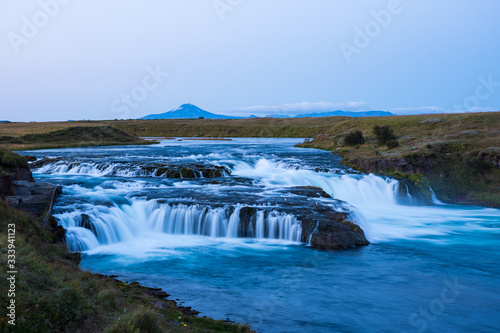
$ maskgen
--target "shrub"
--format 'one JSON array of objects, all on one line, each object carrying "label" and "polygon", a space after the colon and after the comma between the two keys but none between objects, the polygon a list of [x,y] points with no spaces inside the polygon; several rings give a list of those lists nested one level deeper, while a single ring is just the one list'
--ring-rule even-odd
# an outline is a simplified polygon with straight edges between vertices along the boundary
[{"label": "shrub", "polygon": [[392,129],[391,130],[389,126],[381,126],[377,125],[373,127],[373,132],[376,138],[378,144],[382,145],[386,145],[388,141],[394,140],[397,138],[396,137]]},{"label": "shrub", "polygon": [[354,131],[352,131],[345,136],[344,139],[344,144],[348,146],[352,146],[361,145],[365,142],[362,132],[358,130]]},{"label": "shrub", "polygon": [[390,149],[392,149],[398,147],[400,145],[398,141],[396,140],[390,140],[386,142],[386,146]]}]

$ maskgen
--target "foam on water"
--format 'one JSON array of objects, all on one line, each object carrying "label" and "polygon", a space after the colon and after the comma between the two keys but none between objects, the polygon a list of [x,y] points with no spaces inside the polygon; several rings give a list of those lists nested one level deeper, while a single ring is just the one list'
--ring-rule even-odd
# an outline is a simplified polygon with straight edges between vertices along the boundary
[{"label": "foam on water", "polygon": [[66,238],[69,249],[73,251],[87,251],[102,245],[131,242],[148,234],[155,233],[163,233],[173,235],[200,235],[216,237],[238,238],[242,228],[246,228],[245,233],[248,237],[264,239],[277,239],[292,242],[301,242],[301,224],[293,215],[272,211],[266,214],[262,211],[258,212],[255,225],[250,222],[248,226],[241,225],[240,216],[240,206],[230,207],[218,207],[214,208],[207,206],[176,204],[161,204],[154,200],[132,199],[130,204],[117,205],[110,207],[100,206],[86,207],[82,205],[80,209],[54,215],[67,231]]}]

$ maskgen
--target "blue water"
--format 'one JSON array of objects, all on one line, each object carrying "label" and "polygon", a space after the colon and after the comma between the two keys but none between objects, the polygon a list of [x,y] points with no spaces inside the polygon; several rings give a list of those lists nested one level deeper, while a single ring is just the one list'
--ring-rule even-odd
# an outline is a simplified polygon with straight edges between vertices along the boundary
[{"label": "blue water", "polygon": [[[396,181],[355,172],[339,165],[339,158],[328,152],[292,147],[299,139],[236,139],[228,142],[206,141],[162,141],[159,145],[146,146],[67,149],[25,152],[38,157],[63,158],[35,171],[38,179],[63,185],[64,194],[56,201],[55,216],[69,229],[70,243],[83,245],[82,268],[101,273],[119,275],[124,281],[137,281],[148,286],[161,287],[176,299],[210,317],[248,323],[259,332],[496,332],[500,323],[500,210],[487,208],[446,205],[421,206],[400,198]],[[164,233],[158,225],[170,205],[187,214],[189,208],[208,198],[213,206],[232,205],[254,196],[272,205],[278,190],[297,185],[320,186],[335,198],[342,200],[354,219],[364,230],[371,244],[365,247],[338,251],[316,251],[306,244],[284,239],[233,238],[224,236],[212,237],[184,233]],[[215,179],[169,179],[144,173],[142,166],[193,163],[228,167],[232,174]],[[88,215],[96,225],[94,233],[74,223],[82,213]],[[334,204],[334,199],[318,199],[324,204]]]}]

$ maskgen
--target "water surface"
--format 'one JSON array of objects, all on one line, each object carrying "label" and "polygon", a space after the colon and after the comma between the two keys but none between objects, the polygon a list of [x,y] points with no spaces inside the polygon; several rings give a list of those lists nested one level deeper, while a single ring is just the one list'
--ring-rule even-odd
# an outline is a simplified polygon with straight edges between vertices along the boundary
[{"label": "water surface", "polygon": [[[265,332],[496,332],[500,322],[500,253],[500,211],[495,209],[449,205],[418,205],[418,198],[401,197],[397,180],[358,173],[341,166],[337,156],[320,150],[293,148],[301,139],[235,139],[231,141],[186,141],[166,140],[157,145],[44,150],[25,153],[42,158],[61,158],[34,171],[36,179],[63,185],[63,194],[56,202],[55,215],[68,230],[68,244],[71,249],[83,251],[81,267],[101,274],[118,274],[121,279],[161,288],[207,316],[250,323],[255,330]],[[320,186],[335,199],[314,199],[323,204],[350,212],[352,219],[362,227],[371,245],[356,249],[328,252],[316,251],[296,237],[301,222],[281,212],[277,197],[289,196],[282,189],[306,185]],[[255,225],[252,238],[238,238],[232,230],[239,223],[234,212],[242,202],[276,213],[272,216],[263,216],[260,224],[276,225],[276,235],[260,233]],[[176,179],[166,178],[157,170],[163,166],[180,166],[184,165],[203,167],[223,166],[229,171],[216,178]],[[82,213],[91,222],[90,230],[82,227]]]}]

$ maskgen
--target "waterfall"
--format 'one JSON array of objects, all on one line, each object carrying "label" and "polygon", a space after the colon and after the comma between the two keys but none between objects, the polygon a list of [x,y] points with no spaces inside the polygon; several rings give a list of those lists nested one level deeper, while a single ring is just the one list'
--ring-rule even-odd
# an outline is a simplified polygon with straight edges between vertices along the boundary
[{"label": "waterfall", "polygon": [[199,235],[213,237],[223,237],[232,238],[243,237],[263,239],[276,239],[300,243],[302,230],[301,223],[292,215],[272,210],[268,211],[252,208],[253,214],[242,219],[241,212],[242,205],[219,207],[177,204],[161,204],[154,200],[143,200],[137,199],[128,204],[117,206],[96,208],[84,212],[80,211],[74,211],[54,215],[62,226],[67,230],[66,241],[70,251],[86,251],[102,245],[131,241],[135,238],[150,232],[178,235]]},{"label": "waterfall", "polygon": [[39,167],[35,167],[34,172],[42,174],[71,175],[82,175],[96,177],[116,176],[119,177],[153,177],[176,178],[202,178],[229,177],[229,171],[223,167],[212,165],[198,165],[194,167],[189,164],[185,166],[181,165],[133,165],[129,163],[116,163],[104,162],[100,163],[94,162],[70,161],[56,161],[58,162],[48,163]]},{"label": "waterfall", "polygon": [[233,169],[232,175],[257,179],[265,185],[276,187],[277,186],[313,186],[321,188],[326,192],[336,199],[343,200],[355,206],[373,206],[388,205],[392,206],[397,205],[400,198],[399,189],[399,181],[370,174],[366,175],[354,174],[320,173],[305,169],[298,170],[284,167],[282,164],[265,159],[261,159],[254,165],[243,162],[237,163]]},{"label": "waterfall", "polygon": [[447,204],[439,200],[435,194],[434,190],[430,187],[429,188],[429,189],[431,193],[431,202],[436,205],[447,205]]}]

